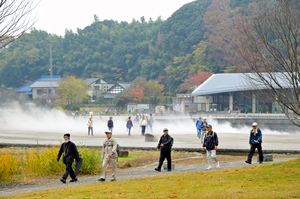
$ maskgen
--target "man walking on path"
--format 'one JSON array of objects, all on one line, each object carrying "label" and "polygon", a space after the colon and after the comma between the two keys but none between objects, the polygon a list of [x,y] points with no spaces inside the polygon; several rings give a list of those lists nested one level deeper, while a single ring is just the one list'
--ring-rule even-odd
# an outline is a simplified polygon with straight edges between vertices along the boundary
[{"label": "man walking on path", "polygon": [[92,117],[89,117],[87,124],[88,128],[88,135],[90,135],[90,131],[92,136],[93,136],[93,122]]},{"label": "man walking on path", "polygon": [[216,132],[212,131],[212,127],[209,123],[209,125],[207,125],[207,132],[205,133],[203,145],[203,150],[205,150],[206,148],[207,160],[209,165],[207,169],[208,170],[212,169],[212,164],[211,159],[214,159],[216,163],[216,167],[219,168],[220,166],[219,162],[216,156],[216,151],[218,147],[219,141],[218,142],[218,137]]},{"label": "man walking on path", "polygon": [[260,128],[258,128],[258,125],[255,121],[252,125],[252,128],[250,132],[249,145],[250,143],[250,152],[249,152],[247,160],[245,162],[249,164],[253,163],[252,162],[252,158],[254,154],[256,148],[257,148],[259,155],[259,163],[262,164],[264,159],[262,149],[261,142],[262,144],[262,133]]},{"label": "man walking on path", "polygon": [[57,159],[57,163],[59,161],[62,154],[63,154],[63,162],[66,166],[66,171],[62,178],[60,180],[61,182],[66,183],[66,180],[67,178],[69,174],[72,179],[71,178],[70,182],[76,182],[77,180],[75,173],[72,167],[72,165],[75,158],[77,162],[80,159],[79,154],[76,145],[72,142],[70,140],[70,135],[71,134],[67,133],[65,134],[64,135],[64,141],[66,142],[62,143],[62,144],[58,153]]},{"label": "man walking on path", "polygon": [[110,165],[112,169],[112,176],[111,181],[116,181],[117,160],[118,156],[117,151],[117,144],[116,140],[112,138],[112,132],[109,130],[108,129],[105,133],[107,138],[108,139],[104,141],[102,151],[102,173],[100,179],[97,181],[105,181],[107,172],[107,168],[109,164]]},{"label": "man walking on path", "polygon": [[201,131],[202,119],[200,116],[199,118],[196,122],[197,135],[198,139],[201,139]]},{"label": "man walking on path", "polygon": [[142,115],[142,118],[140,122],[141,130],[141,135],[144,136],[145,134],[146,129],[147,125],[147,122],[148,124],[146,117],[145,119],[145,115]]},{"label": "man walking on path", "polygon": [[113,119],[112,117],[111,117],[110,116],[107,124],[108,128],[109,131],[113,132],[113,128],[114,126],[112,118]]},{"label": "man walking on path", "polygon": [[131,128],[133,127],[133,123],[132,122],[131,117],[128,117],[126,124],[126,125],[128,132],[128,136],[132,135],[131,134]]},{"label": "man walking on path", "polygon": [[157,146],[157,150],[160,149],[160,154],[159,163],[157,168],[154,169],[160,173],[162,165],[165,159],[167,159],[167,170],[170,171],[171,171],[172,165],[171,154],[171,150],[173,145],[173,141],[174,141],[172,137],[168,134],[168,129],[164,128],[163,131],[164,134],[161,136]]}]

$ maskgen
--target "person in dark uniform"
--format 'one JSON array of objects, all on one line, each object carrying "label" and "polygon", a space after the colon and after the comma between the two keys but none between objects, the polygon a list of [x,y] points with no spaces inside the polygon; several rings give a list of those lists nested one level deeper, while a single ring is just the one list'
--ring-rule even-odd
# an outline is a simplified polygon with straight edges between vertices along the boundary
[{"label": "person in dark uniform", "polygon": [[165,159],[167,159],[167,170],[170,171],[171,171],[172,162],[171,157],[171,150],[173,145],[173,141],[174,141],[172,137],[168,134],[168,129],[164,128],[163,131],[164,134],[161,136],[157,146],[157,150],[161,149],[160,150],[160,154],[159,163],[157,168],[155,168],[155,170],[160,172],[161,170],[162,165]]},{"label": "person in dark uniform", "polygon": [[63,162],[66,166],[66,171],[63,176],[60,180],[61,182],[66,183],[66,180],[67,178],[69,174],[71,178],[70,182],[74,182],[78,180],[72,167],[72,165],[75,158],[77,162],[80,159],[79,154],[76,145],[72,142],[70,140],[70,135],[71,134],[67,133],[65,134],[64,135],[64,141],[66,142],[62,143],[62,144],[58,153],[57,159],[57,163],[59,161],[62,154],[63,154]]}]

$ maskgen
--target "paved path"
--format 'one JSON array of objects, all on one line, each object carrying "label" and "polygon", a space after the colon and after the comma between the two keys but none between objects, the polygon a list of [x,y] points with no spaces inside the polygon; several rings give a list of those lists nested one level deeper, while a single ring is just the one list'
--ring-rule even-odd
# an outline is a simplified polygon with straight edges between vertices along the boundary
[{"label": "paved path", "polygon": [[[92,176],[78,177],[78,182],[73,183],[67,182],[66,184],[62,184],[58,179],[48,179],[42,182],[36,182],[28,184],[20,184],[3,188],[0,189],[0,196],[8,196],[12,194],[24,193],[29,192],[33,192],[41,190],[46,190],[50,189],[66,187],[77,186],[88,184],[99,183],[104,183],[98,181],[100,175],[96,176]],[[158,172],[154,171],[155,166],[157,166],[157,162],[141,167],[129,169],[121,170],[117,172],[117,181],[124,180],[133,179],[164,175],[168,175],[176,173],[192,172],[207,172],[206,167],[207,169],[207,164],[176,165],[176,160],[174,160],[175,168],[172,172],[167,172],[166,170],[162,170],[162,172]],[[221,162],[221,168],[213,168],[213,170],[217,170],[229,168],[237,168],[241,167],[254,166],[259,164],[254,162],[251,166],[247,164],[242,161],[236,161],[234,162]],[[274,162],[278,162],[287,161],[295,158],[286,158],[274,159]],[[193,157],[194,158],[206,158],[201,156]],[[111,176],[107,175],[107,180],[109,180]],[[264,164],[274,163],[272,162],[266,162]],[[103,182],[106,183],[114,183],[112,182]]]}]

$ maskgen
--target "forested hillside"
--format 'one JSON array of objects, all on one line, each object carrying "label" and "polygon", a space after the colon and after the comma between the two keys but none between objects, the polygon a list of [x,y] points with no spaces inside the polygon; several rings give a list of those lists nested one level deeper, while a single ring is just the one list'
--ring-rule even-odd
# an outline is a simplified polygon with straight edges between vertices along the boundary
[{"label": "forested hillside", "polygon": [[52,35],[42,30],[34,29],[16,41],[0,51],[0,86],[5,87],[18,87],[38,78],[43,75],[49,75],[50,61],[50,45],[52,50],[52,57],[53,75],[60,75],[65,76],[74,75],[80,78],[100,77],[109,83],[120,81],[130,82],[138,77],[148,80],[158,80],[171,93],[188,91],[190,89],[182,89],[181,85],[192,76],[200,72],[233,72],[242,71],[241,65],[236,58],[234,47],[234,40],[236,32],[234,32],[234,21],[238,14],[246,13],[252,0],[197,0],[181,7],[167,20],[153,19],[146,21],[144,17],[134,19],[129,23],[110,20],[101,21],[94,15],[94,21],[88,26],[75,32],[66,30],[64,37]]}]

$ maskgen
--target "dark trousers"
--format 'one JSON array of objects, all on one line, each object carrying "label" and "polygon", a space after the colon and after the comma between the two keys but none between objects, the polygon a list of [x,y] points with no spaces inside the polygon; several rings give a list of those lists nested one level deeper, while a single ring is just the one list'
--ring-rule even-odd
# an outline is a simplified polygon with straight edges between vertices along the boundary
[{"label": "dark trousers", "polygon": [[255,152],[256,147],[257,148],[259,155],[259,162],[262,163],[263,161],[263,155],[261,143],[259,144],[252,144],[250,150],[247,161],[251,163],[252,162],[252,158]]},{"label": "dark trousers", "polygon": [[171,163],[172,165],[171,156],[171,151],[161,151],[160,154],[159,162],[158,167],[159,170],[161,170],[162,165],[165,159],[167,159],[167,169],[170,170],[171,170]]},{"label": "dark trousers", "polygon": [[132,127],[128,128],[128,135],[131,135],[131,128]]},{"label": "dark trousers", "polygon": [[90,135],[90,131],[92,136],[93,134],[93,127],[88,127],[88,135]]},{"label": "dark trousers", "polygon": [[145,134],[146,126],[141,126],[141,132],[143,136]]},{"label": "dark trousers", "polygon": [[77,178],[76,177],[75,173],[72,167],[72,163],[67,163],[66,166],[66,171],[62,178],[67,179],[67,178],[70,173],[70,177],[73,179]]}]

